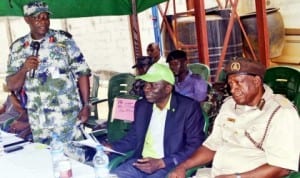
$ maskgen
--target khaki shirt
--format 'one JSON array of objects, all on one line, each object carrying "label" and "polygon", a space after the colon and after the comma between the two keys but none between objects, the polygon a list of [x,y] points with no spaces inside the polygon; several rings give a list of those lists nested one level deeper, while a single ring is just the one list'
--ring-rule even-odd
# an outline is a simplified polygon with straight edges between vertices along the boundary
[{"label": "khaki shirt", "polygon": [[[213,162],[212,173],[212,177],[225,174],[241,173],[252,170],[264,164],[268,164],[293,170],[297,170],[299,157],[300,145],[299,139],[300,137],[300,122],[298,114],[296,110],[288,100],[282,96],[273,94],[273,92],[268,86],[264,86],[265,90],[263,97],[265,103],[261,111],[258,107],[242,106],[236,104],[234,100],[230,97],[225,101],[221,108],[220,112],[215,121],[212,133],[204,143],[205,146],[212,150],[215,150],[216,152]],[[263,150],[256,147],[245,135],[246,130],[254,140],[259,143],[262,139],[269,119],[274,111],[279,106],[281,107],[274,115],[269,126],[265,139],[262,145]]]}]

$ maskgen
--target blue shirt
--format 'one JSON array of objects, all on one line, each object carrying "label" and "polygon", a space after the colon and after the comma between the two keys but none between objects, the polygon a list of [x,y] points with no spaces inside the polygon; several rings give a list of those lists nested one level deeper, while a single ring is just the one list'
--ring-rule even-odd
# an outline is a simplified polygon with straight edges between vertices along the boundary
[{"label": "blue shirt", "polygon": [[175,91],[183,95],[191,98],[196,100],[200,102],[205,100],[207,96],[207,82],[198,75],[196,74],[192,74],[192,72],[190,70],[189,73],[183,81],[181,82],[176,81],[175,86]]}]

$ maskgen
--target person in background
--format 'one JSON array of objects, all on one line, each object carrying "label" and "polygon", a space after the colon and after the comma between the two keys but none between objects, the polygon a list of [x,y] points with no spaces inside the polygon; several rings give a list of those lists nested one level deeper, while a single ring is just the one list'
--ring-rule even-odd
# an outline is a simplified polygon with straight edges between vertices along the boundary
[{"label": "person in background", "polygon": [[181,94],[189,97],[201,102],[205,101],[207,98],[207,92],[208,86],[207,82],[203,79],[202,79],[200,75],[196,74],[194,74],[189,70],[187,66],[188,62],[186,53],[184,51],[180,50],[174,50],[168,54],[166,62],[168,63],[170,68],[175,76],[175,91],[176,91]]},{"label": "person in background", "polygon": [[9,91],[6,86],[7,85],[3,85],[3,88],[5,92],[9,92],[5,101],[0,108],[0,124],[2,128],[2,124],[8,120],[9,119],[18,117],[23,111],[23,109],[20,104],[20,103],[17,98],[14,94],[14,92],[10,92]]},{"label": "person in background", "polygon": [[24,15],[24,19],[30,28],[30,33],[14,41],[10,47],[9,60],[7,68],[7,75],[6,80],[9,90],[16,91],[23,88],[27,96],[26,106],[32,131],[34,142],[39,142],[49,144],[51,140],[52,133],[56,132],[62,141],[66,142],[71,140],[73,135],[73,128],[79,118],[82,123],[86,121],[90,113],[89,102],[89,96],[90,88],[89,83],[90,69],[87,64],[83,55],[70,34],[64,31],[60,31],[50,29],[50,17],[51,13],[46,3],[38,1],[33,1],[23,6]]},{"label": "person in background", "polygon": [[[136,64],[133,66],[131,67],[137,69],[137,75],[142,75],[146,73],[149,68],[152,64],[152,58],[149,56],[140,56],[142,57],[138,57],[137,60]],[[129,93],[132,95],[141,96],[139,97],[144,97],[144,93],[143,88],[146,82],[140,79],[135,79],[137,80],[133,83],[131,91]]]},{"label": "person in background", "polygon": [[[0,125],[3,130],[8,132],[18,134],[16,135],[20,137],[28,140],[32,140],[32,138],[30,126],[28,121],[28,117],[26,109],[23,108],[19,99],[16,93],[14,92],[9,92],[10,93],[7,97],[6,101],[0,109]],[[3,85],[4,91],[8,92],[7,88],[5,84],[4,87]]]},{"label": "person in background", "polygon": [[277,178],[285,176],[292,170],[297,171],[298,167],[300,147],[299,137],[300,139],[300,120],[297,112],[294,106],[288,99],[281,95],[274,94],[271,88],[263,84],[263,79],[265,71],[265,67],[260,63],[251,59],[241,58],[237,58],[236,60],[232,60],[226,65],[225,70],[227,74],[227,82],[230,87],[232,95],[225,100],[215,121],[212,132],[203,144],[191,157],[182,163],[170,174],[169,178],[183,178],[185,171],[189,168],[207,163],[212,161],[212,168],[203,169],[199,169],[195,177],[232,178]]},{"label": "person in background", "polygon": [[13,94],[12,95],[15,101],[14,102],[14,108],[19,108],[17,109],[19,113],[18,117],[15,117],[13,121],[9,124],[7,128],[4,128],[4,130],[10,133],[14,133],[19,137],[20,137],[29,141],[32,141],[32,134],[28,118],[28,114],[26,109],[22,107],[20,100],[15,96],[17,95]]},{"label": "person in background", "polygon": [[152,43],[148,44],[148,45],[146,50],[148,55],[149,56],[153,59],[153,63],[156,63],[157,62],[161,64],[166,64],[165,59],[161,54],[159,44],[155,43]]},{"label": "person in background", "polygon": [[200,107],[198,102],[173,91],[173,86],[175,81],[173,73],[166,65],[155,63],[149,69],[146,74],[137,76],[137,79],[141,79],[146,82],[144,88],[145,98],[138,100],[135,105],[134,112],[134,121],[125,137],[108,145],[114,150],[122,152],[134,151],[134,156],[111,172],[120,178],[139,178],[144,177],[159,178],[166,177],[169,171],[186,159],[194,152],[196,148],[200,146],[205,137],[203,130],[204,125],[204,121]]}]

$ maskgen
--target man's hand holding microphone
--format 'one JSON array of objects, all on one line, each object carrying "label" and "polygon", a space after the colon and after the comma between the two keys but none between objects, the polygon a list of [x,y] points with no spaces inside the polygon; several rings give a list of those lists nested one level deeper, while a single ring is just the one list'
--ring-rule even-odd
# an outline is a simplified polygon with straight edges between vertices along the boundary
[{"label": "man's hand holding microphone", "polygon": [[27,58],[23,66],[23,68],[27,71],[25,72],[30,72],[30,77],[33,78],[35,77],[35,71],[37,68],[39,64],[38,55],[39,50],[40,46],[40,43],[36,41],[33,41],[30,46],[32,49],[32,55]]}]

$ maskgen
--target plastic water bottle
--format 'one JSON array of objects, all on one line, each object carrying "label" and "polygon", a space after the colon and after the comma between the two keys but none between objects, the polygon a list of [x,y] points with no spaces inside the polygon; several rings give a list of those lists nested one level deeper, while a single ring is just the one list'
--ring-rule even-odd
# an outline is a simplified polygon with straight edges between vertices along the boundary
[{"label": "plastic water bottle", "polygon": [[96,148],[96,153],[93,158],[93,162],[95,174],[95,178],[107,178],[109,175],[109,170],[108,166],[109,164],[109,160],[108,156],[104,153],[102,145],[97,145]]},{"label": "plastic water bottle", "polygon": [[53,133],[52,138],[52,140],[50,144],[50,149],[52,160],[53,170],[54,178],[60,178],[60,167],[59,169],[60,161],[62,161],[64,158],[64,148],[63,144],[59,139],[57,134],[55,133]]}]

